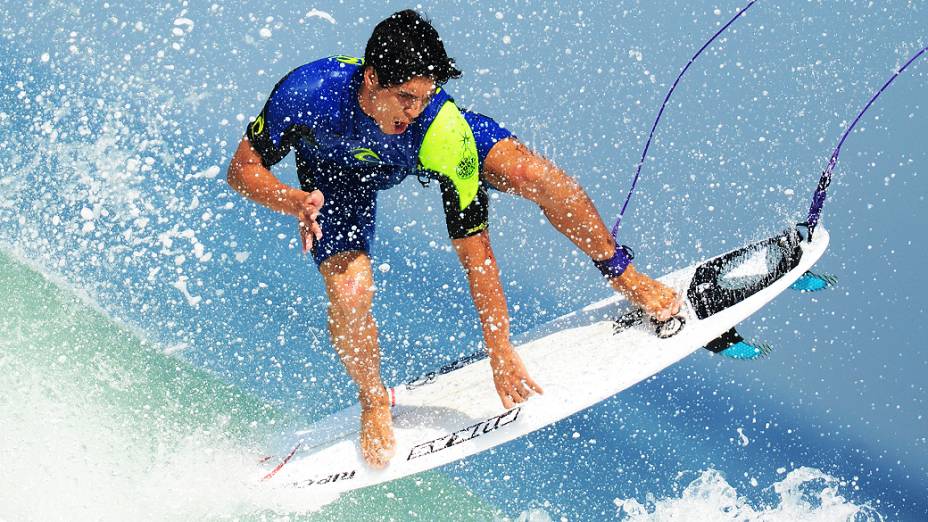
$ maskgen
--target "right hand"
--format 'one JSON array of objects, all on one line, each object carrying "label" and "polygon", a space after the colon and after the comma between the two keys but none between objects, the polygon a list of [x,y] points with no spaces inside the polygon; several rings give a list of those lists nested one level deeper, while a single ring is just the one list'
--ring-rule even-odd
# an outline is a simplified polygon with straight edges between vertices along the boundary
[{"label": "right hand", "polygon": [[531,396],[535,394],[543,394],[543,389],[531,378],[520,357],[511,347],[490,355],[490,361],[495,387],[505,409],[512,409],[516,404],[524,402]]},{"label": "right hand", "polygon": [[324,203],[324,198],[322,192],[317,190],[308,193],[301,190],[294,190],[291,197],[292,208],[291,213],[299,220],[299,231],[302,244],[302,251],[305,255],[312,247],[314,239],[319,240],[322,236],[322,231],[317,221],[319,211]]}]

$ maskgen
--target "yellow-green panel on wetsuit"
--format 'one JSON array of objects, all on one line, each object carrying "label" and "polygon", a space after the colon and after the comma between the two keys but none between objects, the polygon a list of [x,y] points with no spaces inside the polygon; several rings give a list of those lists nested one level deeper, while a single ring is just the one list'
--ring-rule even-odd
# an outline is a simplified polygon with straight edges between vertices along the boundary
[{"label": "yellow-green panel on wetsuit", "polygon": [[462,114],[452,101],[446,101],[428,128],[419,151],[419,162],[422,167],[445,176],[452,181],[458,194],[460,209],[465,209],[476,197],[479,186],[479,167],[478,154],[473,132]]}]

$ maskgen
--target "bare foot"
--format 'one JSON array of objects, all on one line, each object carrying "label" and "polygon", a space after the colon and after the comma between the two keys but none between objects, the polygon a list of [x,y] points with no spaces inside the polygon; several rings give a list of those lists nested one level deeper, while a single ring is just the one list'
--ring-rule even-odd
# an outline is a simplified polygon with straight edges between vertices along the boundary
[{"label": "bare foot", "polygon": [[665,321],[678,314],[681,307],[681,300],[674,290],[642,273],[636,271],[633,266],[629,265],[621,277],[610,279],[611,286],[626,295],[628,299],[637,305],[650,316],[659,321]]},{"label": "bare foot", "polygon": [[389,403],[386,399],[386,393],[383,399],[361,400],[362,411],[361,416],[361,425],[360,444],[363,457],[372,468],[379,469],[384,468],[395,453],[395,439],[392,427],[392,416]]}]

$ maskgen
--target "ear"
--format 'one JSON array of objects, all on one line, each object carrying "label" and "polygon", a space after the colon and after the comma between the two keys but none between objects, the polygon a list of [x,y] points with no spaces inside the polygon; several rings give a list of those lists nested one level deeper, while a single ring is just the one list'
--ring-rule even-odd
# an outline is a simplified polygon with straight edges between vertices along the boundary
[{"label": "ear", "polygon": [[366,66],[363,73],[364,81],[367,83],[368,87],[379,87],[379,80],[375,71],[372,66]]}]

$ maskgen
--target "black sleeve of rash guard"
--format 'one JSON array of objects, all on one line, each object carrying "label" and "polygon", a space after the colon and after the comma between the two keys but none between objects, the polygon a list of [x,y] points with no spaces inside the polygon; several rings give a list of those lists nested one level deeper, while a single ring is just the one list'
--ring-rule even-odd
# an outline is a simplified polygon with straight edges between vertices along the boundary
[{"label": "black sleeve of rash guard", "polygon": [[445,214],[448,233],[451,239],[461,239],[478,234],[488,228],[488,197],[486,185],[481,181],[477,195],[467,207],[460,209],[458,192],[452,182],[443,176],[438,179],[441,189],[443,206]]}]

